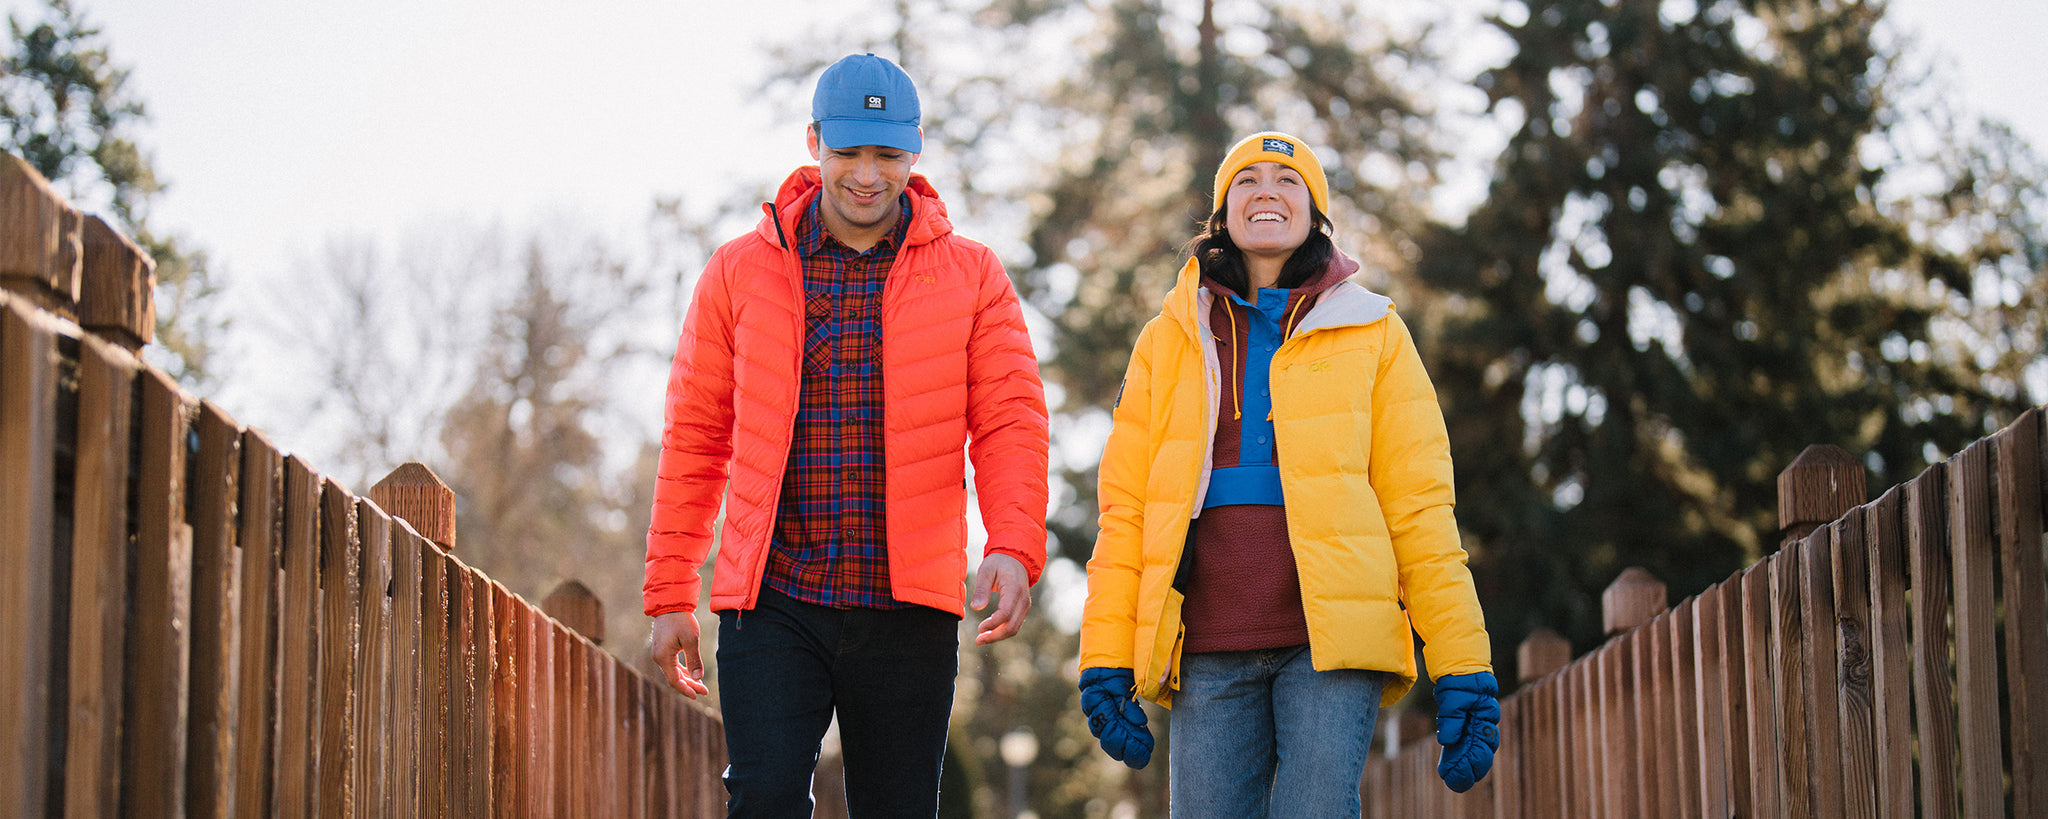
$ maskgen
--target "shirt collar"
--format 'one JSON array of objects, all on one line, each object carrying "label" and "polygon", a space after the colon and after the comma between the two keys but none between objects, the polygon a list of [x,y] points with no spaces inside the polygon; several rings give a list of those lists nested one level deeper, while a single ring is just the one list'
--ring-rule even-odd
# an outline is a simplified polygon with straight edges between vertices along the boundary
[{"label": "shirt collar", "polygon": [[[798,224],[796,250],[800,256],[810,256],[823,247],[826,236],[821,217],[821,200],[825,194],[821,191],[810,202]],[[884,236],[870,252],[884,248],[899,247],[906,236],[912,213],[910,198],[906,192],[899,195],[900,216],[894,229]]]}]

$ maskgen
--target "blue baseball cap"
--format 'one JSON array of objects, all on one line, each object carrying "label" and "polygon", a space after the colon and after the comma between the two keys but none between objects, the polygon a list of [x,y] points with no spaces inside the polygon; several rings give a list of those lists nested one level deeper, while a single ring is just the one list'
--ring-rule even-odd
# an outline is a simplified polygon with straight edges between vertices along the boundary
[{"label": "blue baseball cap", "polygon": [[875,145],[921,154],[922,138],[919,128],[921,111],[916,89],[909,76],[892,61],[870,54],[847,56],[827,68],[819,80],[814,93],[812,119],[818,123],[820,141],[828,148],[842,148]]}]

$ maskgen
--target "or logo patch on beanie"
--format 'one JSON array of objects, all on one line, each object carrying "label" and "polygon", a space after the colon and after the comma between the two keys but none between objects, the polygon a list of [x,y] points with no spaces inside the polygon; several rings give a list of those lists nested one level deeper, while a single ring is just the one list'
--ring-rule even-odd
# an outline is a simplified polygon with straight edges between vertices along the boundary
[{"label": "or logo patch on beanie", "polygon": [[1279,153],[1291,157],[1295,156],[1295,149],[1292,143],[1284,139],[1272,138],[1265,138],[1262,142],[1262,150],[1269,152]]},{"label": "or logo patch on beanie", "polygon": [[864,101],[864,108],[868,110],[886,110],[886,98],[882,95],[866,95]]}]

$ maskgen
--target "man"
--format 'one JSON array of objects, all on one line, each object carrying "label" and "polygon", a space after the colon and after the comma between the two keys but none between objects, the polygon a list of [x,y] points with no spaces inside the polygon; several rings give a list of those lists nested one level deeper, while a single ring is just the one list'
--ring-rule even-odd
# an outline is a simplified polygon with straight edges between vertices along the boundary
[{"label": "man", "polygon": [[686,317],[668,387],[665,430],[648,545],[644,611],[654,617],[652,654],[673,687],[691,698],[706,694],[696,619],[699,577],[723,495],[725,513],[709,601],[719,618],[717,654],[728,758],[728,816],[811,816],[810,783],[824,732],[837,714],[852,816],[934,816],[955,675],[967,560],[965,462],[971,457],[987,541],[970,604],[978,610],[998,601],[975,638],[983,646],[1017,634],[1045,558],[1048,425],[1042,387],[1014,288],[989,248],[955,235],[934,188],[912,169],[923,147],[917,90],[898,66],[872,54],[849,56],[825,70],[815,91],[807,144],[817,163],[790,174],[754,232],[723,245],[708,262]]}]

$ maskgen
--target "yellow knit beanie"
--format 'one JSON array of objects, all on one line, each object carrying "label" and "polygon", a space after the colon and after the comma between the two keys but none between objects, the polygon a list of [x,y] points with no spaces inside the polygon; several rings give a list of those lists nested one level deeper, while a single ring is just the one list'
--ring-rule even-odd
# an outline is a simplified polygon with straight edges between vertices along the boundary
[{"label": "yellow knit beanie", "polygon": [[1267,131],[1248,136],[1233,146],[1217,171],[1214,183],[1214,209],[1221,209],[1225,202],[1228,184],[1237,172],[1256,162],[1271,161],[1292,168],[1301,174],[1309,190],[1313,204],[1324,214],[1329,214],[1327,180],[1320,164],[1312,150],[1298,138],[1281,132]]}]

